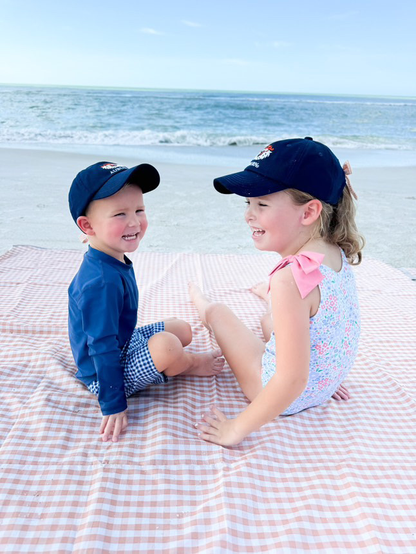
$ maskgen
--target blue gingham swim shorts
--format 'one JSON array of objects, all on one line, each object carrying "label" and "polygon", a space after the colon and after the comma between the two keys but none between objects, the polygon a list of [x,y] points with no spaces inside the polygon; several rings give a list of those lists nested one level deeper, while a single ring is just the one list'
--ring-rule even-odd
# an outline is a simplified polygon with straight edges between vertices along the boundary
[{"label": "blue gingham swim shorts", "polygon": [[[150,324],[134,329],[131,338],[125,345],[121,353],[120,361],[124,371],[124,384],[126,397],[130,396],[150,385],[163,383],[168,380],[166,376],[157,370],[151,357],[148,347],[148,340],[154,335],[165,330],[164,321]],[[99,385],[98,381],[94,381],[87,387],[93,394],[98,395],[99,391]]]}]

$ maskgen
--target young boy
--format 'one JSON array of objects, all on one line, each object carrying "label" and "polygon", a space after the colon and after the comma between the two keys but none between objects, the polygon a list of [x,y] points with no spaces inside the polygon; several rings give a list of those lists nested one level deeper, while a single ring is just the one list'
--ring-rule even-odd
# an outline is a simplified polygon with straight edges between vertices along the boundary
[{"label": "young boy", "polygon": [[117,441],[121,432],[127,428],[127,397],[150,385],[166,382],[167,377],[181,374],[205,376],[214,375],[222,370],[224,362],[219,349],[202,354],[191,354],[183,349],[191,342],[192,332],[188,323],[174,318],[137,328],[138,292],[132,263],[124,254],[136,250],[148,227],[142,194],[152,191],[159,185],[160,177],[156,169],[147,163],[130,168],[108,162],[99,162],[81,171],[75,178],[69,191],[69,205],[72,217],[78,226],[88,237],[89,247],[81,265],[69,288],[69,339],[78,371],[76,375],[98,399],[103,416],[100,431],[103,441]]}]

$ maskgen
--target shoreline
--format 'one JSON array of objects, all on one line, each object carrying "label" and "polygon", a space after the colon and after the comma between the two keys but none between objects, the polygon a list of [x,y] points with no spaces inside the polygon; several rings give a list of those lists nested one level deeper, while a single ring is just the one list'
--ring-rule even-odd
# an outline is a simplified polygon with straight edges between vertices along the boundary
[{"label": "shoreline", "polygon": [[[0,208],[2,223],[0,234],[0,255],[17,244],[62,249],[85,249],[79,240],[80,234],[70,216],[67,204],[67,196],[70,185],[77,172],[100,159],[114,161],[130,166],[147,161],[154,164],[161,174],[161,187],[145,196],[149,222],[149,228],[140,249],[144,251],[167,252],[194,252],[220,254],[256,253],[244,217],[244,199],[231,195],[219,195],[211,185],[214,177],[243,169],[249,159],[242,163],[236,158],[224,158],[222,164],[196,163],[182,163],[180,157],[172,157],[178,161],[158,162],[145,156],[146,148],[135,148],[135,155],[122,155],[108,156],[109,149],[85,153],[38,149],[0,146],[0,162],[2,166]],[[357,226],[366,239],[365,256],[381,260],[397,268],[416,268],[416,239],[414,231],[416,223],[416,166],[388,167],[356,167],[353,150],[348,156],[353,168],[352,184],[358,195]]]},{"label": "shoreline", "polygon": [[[103,156],[107,159],[114,159],[121,158],[131,160],[137,160],[138,156],[154,164],[166,163],[174,165],[195,166],[228,167],[240,170],[246,166],[252,158],[256,156],[265,144],[214,146],[200,146],[169,144],[155,144],[127,146],[123,145],[104,145],[52,143],[0,143],[0,150],[7,150],[23,152],[40,152],[66,155],[93,156],[95,160]],[[355,169],[409,168],[416,167],[416,151],[401,149],[378,149],[364,148],[358,149],[339,146],[331,148],[342,164],[345,160],[349,160]]]}]

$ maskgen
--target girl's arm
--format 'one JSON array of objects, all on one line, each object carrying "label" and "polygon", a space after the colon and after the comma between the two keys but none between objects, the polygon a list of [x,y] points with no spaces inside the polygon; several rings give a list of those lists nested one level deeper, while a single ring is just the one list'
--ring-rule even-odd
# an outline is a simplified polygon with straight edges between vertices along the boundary
[{"label": "girl's arm", "polygon": [[307,383],[309,373],[310,351],[309,321],[311,310],[311,300],[312,294],[302,300],[289,266],[276,273],[271,279],[271,290],[273,322],[276,341],[276,372],[267,385],[244,411],[234,419],[229,420],[217,409],[213,409],[213,415],[204,417],[206,424],[198,425],[202,439],[226,446],[238,444],[247,436],[278,416],[302,393]]}]

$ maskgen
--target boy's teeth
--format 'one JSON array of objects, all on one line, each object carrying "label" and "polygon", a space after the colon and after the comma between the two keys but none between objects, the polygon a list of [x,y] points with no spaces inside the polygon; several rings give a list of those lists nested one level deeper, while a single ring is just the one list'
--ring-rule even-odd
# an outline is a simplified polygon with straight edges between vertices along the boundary
[{"label": "boy's teeth", "polygon": [[125,235],[122,237],[126,240],[131,240],[136,238],[137,234],[132,234],[130,235]]}]

